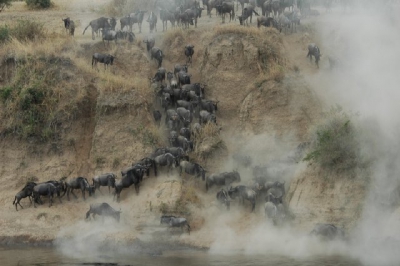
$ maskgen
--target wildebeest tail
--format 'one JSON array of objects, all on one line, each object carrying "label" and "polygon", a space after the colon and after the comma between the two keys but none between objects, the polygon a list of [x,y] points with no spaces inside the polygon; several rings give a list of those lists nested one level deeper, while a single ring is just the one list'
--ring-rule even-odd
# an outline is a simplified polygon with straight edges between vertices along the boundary
[{"label": "wildebeest tail", "polygon": [[85,32],[89,26],[91,26],[90,22],[89,25],[84,29],[83,34],[83,36]]},{"label": "wildebeest tail", "polygon": [[13,206],[14,204],[15,206],[17,199],[16,195],[15,198],[13,202]]},{"label": "wildebeest tail", "polygon": [[260,15],[253,9],[254,14],[258,16]]}]

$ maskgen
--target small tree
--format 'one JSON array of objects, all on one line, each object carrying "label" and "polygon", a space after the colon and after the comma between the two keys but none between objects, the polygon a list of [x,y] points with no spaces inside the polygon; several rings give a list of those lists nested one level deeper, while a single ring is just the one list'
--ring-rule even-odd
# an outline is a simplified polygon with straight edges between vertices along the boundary
[{"label": "small tree", "polygon": [[311,150],[303,160],[306,161],[313,161],[318,163],[323,167],[333,170],[344,171],[352,169],[361,164],[361,159],[359,137],[359,133],[355,125],[351,120],[352,116],[347,115],[340,106],[332,107],[329,112],[325,113],[324,118],[319,125],[317,125],[313,133],[311,144]]},{"label": "small tree", "polygon": [[0,12],[3,11],[7,6],[7,8],[11,6],[11,4],[12,0],[0,0]]},{"label": "small tree", "polygon": [[26,4],[31,8],[47,8],[51,7],[51,1],[49,0],[25,0]]}]

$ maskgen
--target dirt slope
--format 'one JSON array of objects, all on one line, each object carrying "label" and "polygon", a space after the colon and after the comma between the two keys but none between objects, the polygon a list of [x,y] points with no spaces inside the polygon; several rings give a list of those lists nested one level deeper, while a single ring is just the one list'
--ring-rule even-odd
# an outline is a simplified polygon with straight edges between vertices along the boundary
[{"label": "dirt slope", "polygon": [[[0,233],[4,242],[11,241],[9,237],[21,236],[16,241],[40,241],[71,237],[80,241],[76,236],[75,228],[89,230],[89,226],[81,222],[90,202],[112,202],[107,194],[88,199],[84,203],[78,192],[79,199],[68,202],[63,197],[63,205],[55,201],[55,206],[50,208],[45,205],[16,212],[11,202],[15,194],[31,176],[35,176],[40,181],[68,177],[85,176],[89,179],[98,174],[111,171],[119,174],[122,168],[147,155],[157,146],[165,145],[163,127],[159,129],[153,125],[151,112],[155,107],[153,93],[149,87],[147,78],[153,75],[156,69],[155,63],[150,61],[141,42],[148,33],[148,25],[143,24],[143,35],[136,32],[137,43],[105,46],[98,39],[92,41],[89,31],[83,37],[80,33],[90,20],[99,16],[93,10],[95,1],[56,1],[57,9],[47,11],[26,11],[20,2],[9,10],[0,14],[1,21],[6,22],[13,18],[37,19],[45,22],[48,29],[58,34],[64,32],[60,18],[68,16],[79,22],[71,49],[66,49],[64,56],[71,56],[74,66],[71,70],[75,82],[70,86],[80,88],[82,106],[76,119],[66,121],[59,141],[45,144],[34,144],[9,136],[1,138],[0,169]],[[243,29],[236,26],[220,26],[219,18],[201,18],[198,29],[179,30],[155,33],[157,45],[161,46],[166,56],[163,66],[172,71],[174,63],[184,63],[185,59],[182,51],[185,44],[191,43],[195,45],[194,63],[189,69],[193,82],[207,83],[206,98],[220,100],[217,119],[225,147],[200,160],[210,173],[231,169],[230,154],[247,148],[253,137],[262,135],[257,152],[259,161],[273,157],[276,150],[276,141],[283,142],[288,150],[295,148],[299,142],[306,141],[309,128],[318,120],[322,106],[302,75],[311,75],[317,71],[314,65],[305,59],[305,45],[311,38],[307,27],[301,28],[297,33],[285,35],[272,30]],[[215,224],[211,215],[222,212],[215,200],[215,192],[205,193],[204,184],[189,177],[181,178],[176,175],[145,179],[138,197],[130,189],[123,192],[121,204],[111,203],[123,211],[123,219],[116,235],[109,234],[104,238],[116,241],[146,237],[146,232],[156,236],[155,229],[146,229],[145,224],[156,225],[160,214],[159,209],[164,203],[172,209],[182,196],[189,201],[190,217],[195,237],[183,236],[178,238],[187,244],[209,247],[215,239],[215,235],[204,233]],[[351,215],[362,199],[362,190],[358,184],[353,184],[361,192],[354,199],[349,191],[347,198],[334,201],[329,199],[344,187],[351,191],[353,185],[345,182],[328,187],[318,176],[318,171],[310,169],[305,172],[296,173],[298,180],[291,184],[287,199],[298,220],[294,223],[307,230],[316,221],[336,221],[338,216],[346,213],[345,226],[353,222]],[[233,215],[237,222],[227,223],[229,227],[238,230],[263,222],[262,209],[257,208],[257,214],[246,220],[249,212],[233,203]],[[110,73],[90,69],[90,58],[94,52],[110,52],[118,58]],[[251,171],[244,169],[238,169],[244,177],[244,184],[250,184]],[[352,207],[341,208],[349,201],[353,202]],[[22,204],[27,207],[28,203],[26,198]],[[270,144],[266,139],[275,139]],[[320,204],[322,198],[327,200]]]}]

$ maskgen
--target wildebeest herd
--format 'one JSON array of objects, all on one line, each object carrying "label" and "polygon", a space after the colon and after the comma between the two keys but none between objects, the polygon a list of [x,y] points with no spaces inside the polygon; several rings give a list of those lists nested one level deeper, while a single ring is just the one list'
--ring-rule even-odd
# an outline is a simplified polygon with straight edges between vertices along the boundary
[{"label": "wildebeest herd", "polygon": [[[209,125],[218,127],[216,115],[219,101],[206,99],[207,85],[199,82],[193,82],[189,69],[192,65],[196,46],[188,44],[181,48],[187,59],[185,63],[177,63],[169,72],[163,65],[164,52],[155,43],[154,37],[148,36],[144,41],[151,60],[156,60],[157,70],[150,82],[155,91],[155,102],[153,116],[157,126],[165,126],[169,146],[156,148],[153,153],[136,162],[121,171],[121,179],[114,173],[106,173],[92,178],[92,185],[85,177],[79,177],[66,181],[65,179],[48,181],[43,183],[28,182],[16,195],[13,203],[18,211],[18,204],[22,209],[21,199],[28,197],[35,206],[42,203],[41,196],[49,197],[49,206],[52,206],[54,196],[58,197],[60,204],[62,198],[66,193],[68,201],[70,193],[77,198],[72,190],[80,189],[84,200],[86,191],[92,197],[97,189],[102,195],[101,186],[107,186],[110,195],[112,187],[113,198],[119,203],[122,191],[133,186],[138,195],[145,174],[148,178],[153,170],[154,176],[158,176],[159,170],[165,168],[168,174],[175,168],[179,168],[179,174],[184,173],[202,179],[206,191],[219,187],[215,198],[229,210],[231,201],[237,199],[243,204],[245,200],[250,202],[252,212],[255,211],[257,202],[264,201],[264,215],[275,225],[281,224],[288,218],[288,210],[284,201],[285,193],[285,182],[265,175],[265,169],[259,166],[253,166],[254,183],[251,187],[240,184],[233,187],[232,184],[241,182],[241,176],[237,170],[226,172],[208,174],[204,167],[190,158],[196,144],[196,137],[204,127]],[[220,14],[224,23],[226,14],[230,15],[230,21],[236,19],[234,2],[229,0],[202,0],[203,8],[198,1],[187,0],[174,2],[158,1],[159,17],[163,24],[163,31],[167,29],[167,21],[171,22],[171,27],[180,26],[187,29],[191,25],[197,26],[197,21],[201,16],[202,10],[206,9],[209,16],[214,7],[218,16]],[[293,0],[238,0],[242,7],[242,14],[238,17],[241,26],[252,22],[252,14],[258,15],[257,26],[274,27],[280,31],[284,28],[294,27],[300,23],[300,15],[293,7]],[[147,20],[150,26],[150,32],[157,31],[157,16],[155,11],[137,10],[120,19],[120,30],[116,31],[117,19],[103,17],[90,21],[83,33],[91,26],[93,40],[101,30],[103,42],[124,39],[133,42],[135,37],[132,31],[134,23],[138,24],[140,34],[145,13],[149,13]],[[114,210],[108,203],[90,204],[90,208],[86,215],[86,219],[96,215],[113,217],[119,222],[121,211]],[[164,215],[160,222],[175,227],[186,227],[190,233],[190,227],[186,218]],[[95,53],[92,57],[92,68],[102,62],[106,68],[114,63],[115,55]],[[332,225],[321,225],[312,232],[329,235],[342,232]],[[317,67],[321,54],[317,45],[309,44],[307,58],[314,56]],[[63,20],[65,29],[74,36],[75,24],[69,17]],[[233,159],[240,161],[246,168],[251,166],[251,158],[239,156]],[[263,16],[259,16],[256,7],[260,8]]]}]

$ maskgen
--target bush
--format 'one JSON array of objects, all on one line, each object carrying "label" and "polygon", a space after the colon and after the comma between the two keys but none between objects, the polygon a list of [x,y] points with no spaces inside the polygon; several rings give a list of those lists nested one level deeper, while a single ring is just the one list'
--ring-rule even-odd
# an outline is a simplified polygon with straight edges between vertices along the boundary
[{"label": "bush", "polygon": [[25,0],[26,4],[31,8],[47,8],[51,7],[51,3],[52,4],[50,0]]},{"label": "bush", "polygon": [[7,6],[7,8],[11,6],[11,4],[12,0],[0,0],[0,12],[3,11]]},{"label": "bush", "polygon": [[332,107],[329,112],[324,114],[324,119],[322,123],[316,127],[313,138],[311,142],[311,150],[303,160],[306,161],[315,161],[323,167],[331,170],[344,171],[353,169],[360,164],[360,144],[358,138],[358,133],[355,126],[352,122],[350,116],[344,112],[340,106]]},{"label": "bush", "polygon": [[0,43],[4,43],[8,41],[10,37],[10,30],[8,26],[6,24],[5,26],[1,26],[0,29]]},{"label": "bush", "polygon": [[20,41],[32,41],[37,39],[41,39],[45,37],[45,32],[44,25],[41,23],[36,22],[27,20],[20,20],[16,25],[12,27],[10,31],[10,35]]}]

